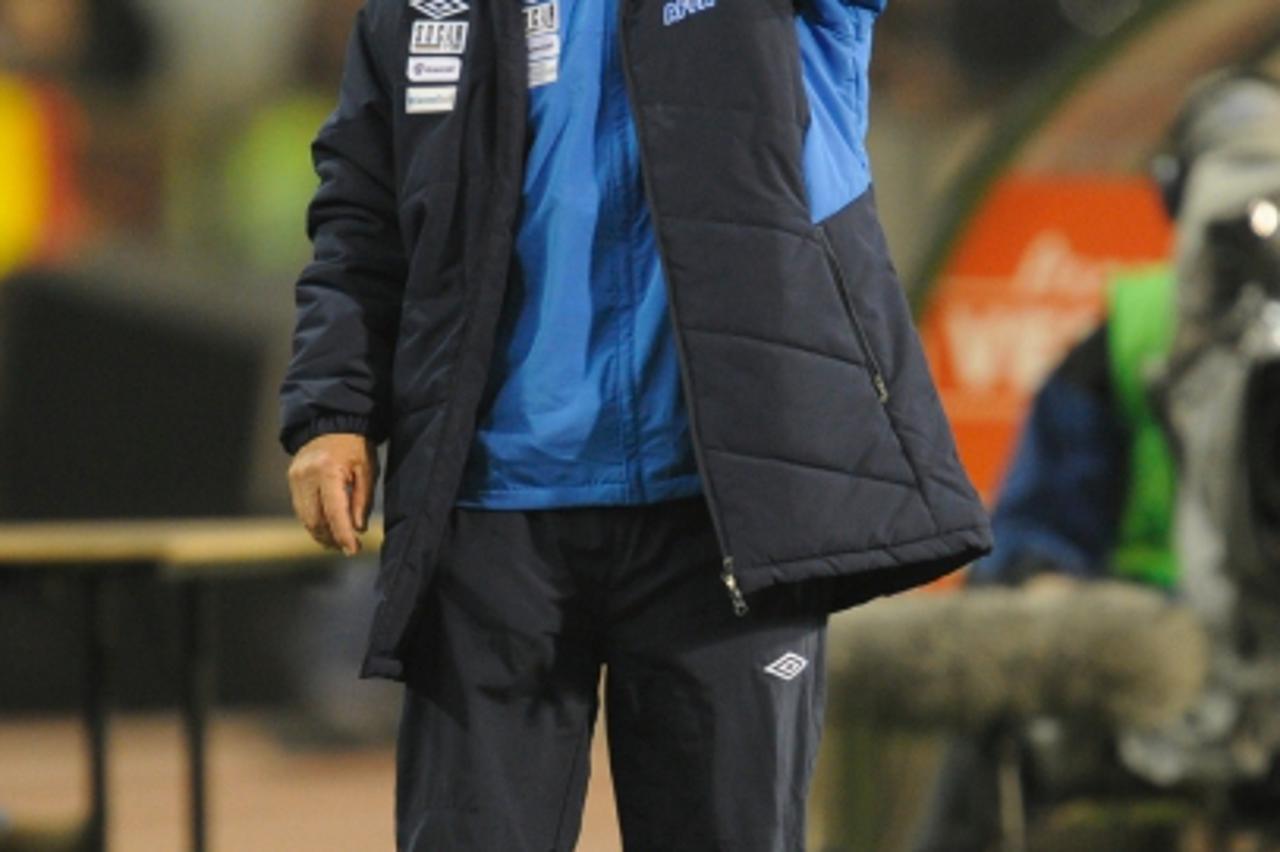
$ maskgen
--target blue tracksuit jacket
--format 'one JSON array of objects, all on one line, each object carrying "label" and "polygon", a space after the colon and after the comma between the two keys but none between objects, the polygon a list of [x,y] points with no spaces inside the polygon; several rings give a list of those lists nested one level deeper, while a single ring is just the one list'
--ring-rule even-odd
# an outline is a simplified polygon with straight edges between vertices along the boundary
[{"label": "blue tracksuit jacket", "polygon": [[[459,500],[460,505],[498,509],[534,509],[583,505],[643,504],[698,494],[701,486],[689,434],[664,280],[643,188],[638,141],[627,97],[618,33],[617,0],[558,0],[555,39],[542,32],[530,67],[529,142],[517,252],[486,397]],[[803,166],[813,222],[822,221],[865,192],[871,183],[864,141],[867,120],[867,72],[875,18],[884,3],[816,0],[795,17],[803,80],[810,107]]]}]

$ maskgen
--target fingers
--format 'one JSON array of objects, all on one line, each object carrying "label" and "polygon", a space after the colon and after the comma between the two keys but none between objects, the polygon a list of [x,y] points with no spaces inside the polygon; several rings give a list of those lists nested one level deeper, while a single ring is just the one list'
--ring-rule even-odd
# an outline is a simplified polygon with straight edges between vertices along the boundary
[{"label": "fingers", "polygon": [[327,548],[335,548],[336,544],[331,534],[325,515],[320,491],[312,482],[291,484],[291,497],[295,514],[316,541]]},{"label": "fingers", "polygon": [[357,464],[352,473],[352,482],[350,491],[351,507],[351,520],[356,530],[362,533],[367,531],[368,520],[372,501],[373,479],[374,473],[367,464]]},{"label": "fingers", "polygon": [[301,449],[289,469],[289,482],[294,511],[315,540],[326,547],[340,550],[350,556],[360,552],[359,534],[367,525],[377,473],[376,458],[367,439],[359,435],[334,434],[318,437]]},{"label": "fingers", "polygon": [[332,541],[347,555],[354,555],[359,552],[360,544],[353,519],[352,504],[348,488],[350,474],[339,469],[332,469],[327,471],[322,482],[320,493],[324,516]]}]

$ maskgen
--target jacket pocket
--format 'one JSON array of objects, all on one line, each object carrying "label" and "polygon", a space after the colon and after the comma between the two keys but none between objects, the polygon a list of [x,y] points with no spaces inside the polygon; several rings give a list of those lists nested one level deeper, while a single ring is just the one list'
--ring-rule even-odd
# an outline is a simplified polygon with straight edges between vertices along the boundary
[{"label": "jacket pocket", "polygon": [[816,228],[819,241],[824,251],[834,284],[865,357],[867,371],[879,402],[883,405],[890,401],[890,392],[884,371],[871,345],[870,339],[852,298],[848,280],[841,262],[824,227],[820,225]]}]

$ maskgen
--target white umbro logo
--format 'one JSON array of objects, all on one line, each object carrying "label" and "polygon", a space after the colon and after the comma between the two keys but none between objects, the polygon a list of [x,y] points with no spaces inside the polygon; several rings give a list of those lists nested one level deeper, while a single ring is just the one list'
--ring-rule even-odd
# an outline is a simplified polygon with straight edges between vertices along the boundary
[{"label": "white umbro logo", "polygon": [[409,5],[422,14],[434,20],[443,20],[457,15],[469,10],[469,4],[463,0],[409,0]]},{"label": "white umbro logo", "polygon": [[800,675],[808,666],[808,661],[803,657],[797,654],[789,652],[763,668],[765,672],[784,681],[791,681]]}]

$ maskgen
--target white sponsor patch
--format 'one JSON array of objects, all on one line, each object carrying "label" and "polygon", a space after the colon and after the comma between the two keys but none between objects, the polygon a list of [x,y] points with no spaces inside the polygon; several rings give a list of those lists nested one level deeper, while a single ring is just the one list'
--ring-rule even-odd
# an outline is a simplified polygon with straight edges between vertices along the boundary
[{"label": "white sponsor patch", "polygon": [[808,661],[803,657],[797,654],[789,652],[763,668],[767,674],[785,681],[791,681],[800,675],[808,666]]},{"label": "white sponsor patch", "polygon": [[455,108],[457,90],[457,86],[433,86],[431,87],[410,87],[406,89],[406,113],[411,114],[425,114],[449,112]]},{"label": "white sponsor patch", "polygon": [[438,56],[417,56],[408,58],[407,77],[410,82],[421,83],[443,83],[456,82],[461,78],[462,60],[456,57]]},{"label": "white sponsor patch", "polygon": [[529,88],[535,88],[548,85],[558,80],[562,46],[560,30],[559,0],[548,0],[544,2],[531,2],[527,0],[524,7],[525,29],[528,51],[528,72]]},{"label": "white sponsor patch", "polygon": [[557,57],[538,61],[530,61],[529,66],[529,88],[535,88],[557,82],[559,69]]},{"label": "white sponsor patch", "polygon": [[414,9],[422,14],[435,20],[442,20],[469,11],[469,4],[463,0],[409,0],[409,5]]},{"label": "white sponsor patch", "polygon": [[528,38],[528,54],[531,62],[554,58],[558,60],[561,52],[561,43],[559,34],[542,34]]},{"label": "white sponsor patch", "polygon": [[412,54],[448,54],[459,55],[465,52],[469,26],[468,22],[450,22],[416,21],[413,26],[410,48]]}]

